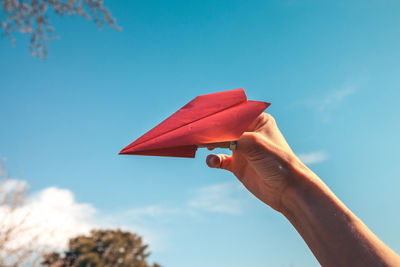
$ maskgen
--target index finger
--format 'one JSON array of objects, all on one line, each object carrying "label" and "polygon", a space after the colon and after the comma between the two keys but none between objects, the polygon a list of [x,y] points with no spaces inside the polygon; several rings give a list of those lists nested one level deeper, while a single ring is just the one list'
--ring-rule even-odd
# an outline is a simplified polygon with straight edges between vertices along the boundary
[{"label": "index finger", "polygon": [[[197,145],[199,149],[200,148],[207,148],[210,150],[212,150],[216,148],[230,148],[230,142],[236,140],[232,140],[230,141],[202,144]],[[262,122],[268,119],[268,114],[266,113],[261,113],[248,127],[246,131],[247,132],[252,132],[256,130]]]},{"label": "index finger", "polygon": [[207,149],[211,150],[215,148],[229,148],[230,146],[230,141],[226,141],[228,142],[221,142],[213,143],[201,144],[197,146],[200,148],[209,148]]}]

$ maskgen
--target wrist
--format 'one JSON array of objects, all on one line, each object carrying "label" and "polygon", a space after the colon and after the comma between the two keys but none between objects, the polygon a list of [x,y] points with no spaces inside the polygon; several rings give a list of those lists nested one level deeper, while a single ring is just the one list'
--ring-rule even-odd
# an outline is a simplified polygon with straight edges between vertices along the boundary
[{"label": "wrist", "polygon": [[303,164],[300,161],[293,166],[292,173],[290,180],[286,188],[282,193],[281,198],[281,213],[287,217],[296,212],[299,212],[312,195],[321,195],[327,194],[329,190],[326,185],[322,182],[316,174],[315,174]]}]

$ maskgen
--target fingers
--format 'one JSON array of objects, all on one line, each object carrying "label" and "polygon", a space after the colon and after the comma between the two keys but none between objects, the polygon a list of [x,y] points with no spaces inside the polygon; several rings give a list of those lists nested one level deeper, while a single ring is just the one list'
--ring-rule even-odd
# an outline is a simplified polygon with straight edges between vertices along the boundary
[{"label": "fingers", "polygon": [[261,113],[248,127],[246,131],[248,132],[252,132],[256,130],[261,126],[264,124],[266,124],[269,119],[273,117],[270,114],[266,113]]},{"label": "fingers", "polygon": [[217,168],[224,169],[230,171],[232,171],[232,157],[224,154],[211,154],[207,156],[206,161],[207,165],[211,168]]},{"label": "fingers", "polygon": [[[263,125],[264,125],[269,121],[274,121],[273,117],[270,114],[266,113],[261,113],[248,127],[246,131],[246,133],[250,133],[255,131]],[[212,150],[216,148],[229,148],[231,142],[227,141],[229,142],[225,142],[209,143],[196,145],[200,148],[206,148],[210,150]]]},{"label": "fingers", "polygon": [[271,148],[272,147],[268,144],[271,143],[262,135],[258,133],[252,132],[245,132],[239,139],[237,144],[237,148],[236,150],[246,157],[246,158],[251,160],[252,159],[261,158],[266,155],[265,154],[270,152]]},{"label": "fingers", "polygon": [[229,148],[230,142],[220,142],[218,143],[213,143],[201,144],[197,146],[200,148],[206,148],[210,150],[213,150],[215,148]]}]

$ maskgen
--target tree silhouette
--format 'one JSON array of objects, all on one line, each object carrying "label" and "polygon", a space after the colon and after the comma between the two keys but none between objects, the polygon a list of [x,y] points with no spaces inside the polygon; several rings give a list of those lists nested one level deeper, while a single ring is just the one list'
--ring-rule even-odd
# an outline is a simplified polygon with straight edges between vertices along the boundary
[{"label": "tree silhouette", "polygon": [[149,245],[144,245],[140,236],[129,232],[118,230],[92,230],[89,236],[83,235],[70,239],[68,249],[62,256],[59,252],[54,252],[44,255],[42,265],[50,267],[162,267],[156,263],[151,265],[146,261],[150,254],[147,250]]},{"label": "tree silhouette", "polygon": [[114,28],[120,30],[116,23],[116,19],[112,17],[111,13],[103,6],[103,0],[0,0],[0,18],[1,26],[4,35],[8,36],[13,43],[14,41],[13,33],[17,32],[30,35],[30,53],[34,56],[46,58],[47,54],[47,44],[51,38],[58,38],[54,33],[54,28],[50,25],[49,12],[60,15],[79,16],[89,19],[93,19],[100,29],[105,24]]}]

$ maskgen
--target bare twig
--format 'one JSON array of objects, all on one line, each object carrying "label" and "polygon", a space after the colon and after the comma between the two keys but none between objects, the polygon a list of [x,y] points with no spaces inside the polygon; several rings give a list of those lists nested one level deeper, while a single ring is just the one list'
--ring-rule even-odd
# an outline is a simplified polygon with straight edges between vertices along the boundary
[{"label": "bare twig", "polygon": [[[27,188],[27,184],[21,181],[10,179],[8,175],[3,172],[4,161],[0,160],[0,266],[23,266],[27,264],[34,266],[38,266],[38,259],[42,254],[35,245],[38,238],[40,235],[31,229],[35,228],[27,223],[29,217],[29,211],[25,211],[21,212],[21,206],[25,203]],[[23,242],[19,239],[23,237],[28,238]]]}]

